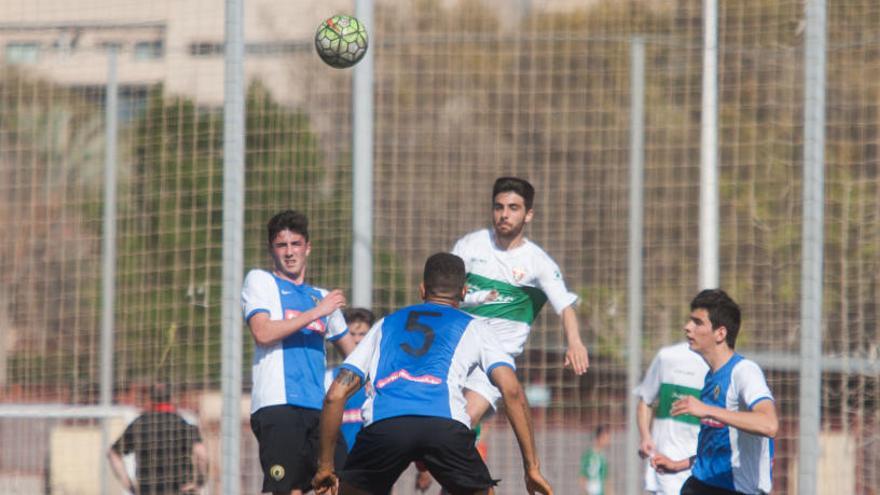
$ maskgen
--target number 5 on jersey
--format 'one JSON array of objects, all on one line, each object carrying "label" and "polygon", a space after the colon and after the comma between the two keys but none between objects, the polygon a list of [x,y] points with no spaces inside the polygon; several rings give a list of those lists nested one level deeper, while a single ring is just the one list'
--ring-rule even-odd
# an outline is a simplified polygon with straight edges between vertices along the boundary
[{"label": "number 5 on jersey", "polygon": [[413,311],[409,313],[406,321],[405,330],[408,332],[418,332],[422,334],[423,342],[421,347],[415,348],[408,343],[400,344],[401,349],[408,354],[415,357],[420,357],[426,353],[430,348],[435,338],[435,331],[428,325],[418,320],[422,317],[437,318],[442,316],[440,312],[426,311]]}]

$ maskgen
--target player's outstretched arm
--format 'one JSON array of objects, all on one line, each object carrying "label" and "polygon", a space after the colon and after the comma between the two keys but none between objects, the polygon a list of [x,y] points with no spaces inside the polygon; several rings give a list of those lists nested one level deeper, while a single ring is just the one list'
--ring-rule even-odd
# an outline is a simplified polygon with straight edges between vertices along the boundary
[{"label": "player's outstretched arm", "polygon": [[524,466],[526,487],[529,494],[539,493],[547,495],[552,495],[552,489],[541,473],[534,442],[533,428],[528,403],[523,390],[512,368],[508,366],[498,366],[491,371],[491,378],[493,382],[500,390],[503,398],[506,414],[516,436],[521,452]]},{"label": "player's outstretched arm", "polygon": [[677,460],[671,459],[664,455],[656,452],[650,461],[652,467],[658,472],[664,474],[668,474],[680,472],[691,468],[695,459],[695,457]]},{"label": "player's outstretched arm", "polygon": [[568,306],[562,312],[561,316],[563,329],[567,344],[567,350],[565,355],[564,366],[569,367],[578,375],[584,374],[587,370],[589,366],[589,358],[587,349],[580,336],[579,325],[576,313],[572,306]]},{"label": "player's outstretched arm", "polygon": [[338,488],[338,480],[334,472],[334,451],[338,433],[342,420],[345,402],[362,386],[361,378],[350,370],[343,368],[332,384],[325,397],[321,414],[319,430],[320,434],[319,446],[318,469],[312,481],[312,486],[317,494],[331,493],[335,494]]},{"label": "player's outstretched arm", "polygon": [[706,417],[746,432],[775,439],[778,429],[778,418],[773,401],[769,399],[760,401],[749,411],[733,411],[723,408],[712,406],[704,403],[694,397],[688,396],[673,403],[671,410],[672,415],[689,414],[701,419]]},{"label": "player's outstretched arm", "polygon": [[330,292],[313,308],[298,315],[291,319],[283,320],[271,320],[268,314],[262,312],[254,314],[248,321],[249,328],[257,344],[264,346],[272,345],[279,342],[288,336],[301,330],[317,319],[327,316],[346,305],[346,300],[343,292],[337,289]]}]

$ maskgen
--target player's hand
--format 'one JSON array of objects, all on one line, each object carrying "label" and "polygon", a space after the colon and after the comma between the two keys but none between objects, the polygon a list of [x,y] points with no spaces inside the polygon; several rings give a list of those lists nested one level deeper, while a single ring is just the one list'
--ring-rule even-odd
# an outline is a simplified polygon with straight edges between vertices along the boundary
[{"label": "player's hand", "polygon": [[568,346],[564,360],[564,368],[571,368],[577,375],[581,375],[585,373],[589,366],[589,358],[587,348],[581,343],[575,343]]},{"label": "player's hand", "polygon": [[499,294],[497,290],[493,289],[488,292],[488,293],[484,299],[483,302],[492,302],[496,300],[498,298]]},{"label": "player's hand", "polygon": [[681,461],[674,461],[664,455],[656,452],[650,461],[651,466],[659,473],[666,474],[676,473],[688,468],[690,464],[689,458]]},{"label": "player's hand", "polygon": [[670,412],[674,416],[678,416],[684,414],[689,414],[698,418],[702,418],[709,415],[709,408],[698,399],[692,396],[688,396],[673,402]]},{"label": "player's hand", "polygon": [[553,491],[549,483],[540,472],[538,468],[535,468],[526,470],[525,477],[525,481],[528,494],[533,495],[537,493],[548,495],[552,495]]},{"label": "player's hand", "polygon": [[640,457],[645,458],[654,457],[656,448],[652,438],[648,437],[640,442],[639,449],[639,453]]},{"label": "player's hand", "polygon": [[430,487],[432,485],[433,479],[428,471],[418,471],[415,482],[415,488],[419,491],[423,493],[427,491]]},{"label": "player's hand", "polygon": [[180,486],[180,492],[183,494],[197,494],[199,490],[199,486],[196,482],[192,481]]},{"label": "player's hand", "polygon": [[338,309],[340,309],[346,306],[346,299],[342,291],[338,289],[332,290],[316,305],[316,309],[319,313],[319,317],[323,317],[329,315]]},{"label": "player's hand", "polygon": [[338,479],[330,468],[323,467],[318,469],[312,481],[312,487],[317,495],[327,494],[334,495],[338,494],[338,488],[339,484]]}]

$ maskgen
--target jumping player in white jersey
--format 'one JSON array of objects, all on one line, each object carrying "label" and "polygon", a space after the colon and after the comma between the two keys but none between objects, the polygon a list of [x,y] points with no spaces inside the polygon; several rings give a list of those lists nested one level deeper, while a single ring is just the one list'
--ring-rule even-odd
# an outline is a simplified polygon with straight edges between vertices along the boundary
[{"label": "jumping player in white jersey", "polygon": [[[541,308],[549,300],[555,311],[561,316],[567,347],[563,365],[572,368],[577,375],[585,373],[589,365],[588,352],[581,339],[578,321],[573,305],[578,301],[578,296],[568,291],[558,266],[539,246],[525,237],[524,228],[534,217],[533,205],[535,190],[529,182],[515,177],[499,177],[493,185],[493,227],[468,234],[457,241],[452,252],[464,260],[467,272],[468,292],[461,308],[475,315],[491,318],[492,326],[505,351],[513,358],[522,353],[533,322]],[[477,424],[490,407],[494,407],[500,395],[484,373],[477,369],[468,379],[466,395],[472,424]]]},{"label": "jumping player in white jersey", "polygon": [[[678,344],[667,346],[659,350],[650,365],[643,380],[634,392],[639,398],[637,409],[637,420],[640,437],[639,455],[647,459],[659,453],[674,460],[695,456],[700,425],[699,419],[690,415],[671,416],[672,403],[685,396],[699,397],[704,380],[709,368],[701,356],[689,349],[687,341]],[[659,473],[647,462],[645,476],[645,491],[661,495],[678,495],[684,482],[690,475],[690,469],[675,473]]]},{"label": "jumping player in white jersey", "polygon": [[[312,484],[318,493],[335,492],[351,495],[387,495],[403,470],[413,461],[421,461],[444,488],[454,495],[494,493],[495,483],[476,449],[463,394],[464,382],[471,368],[480,367],[501,390],[507,414],[519,444],[524,464],[527,493],[552,494],[552,490],[540,472],[527,401],[514,371],[514,361],[500,347],[495,335],[485,322],[457,309],[465,291],[465,268],[461,259],[449,253],[437,253],[426,261],[420,294],[425,303],[403,308],[378,321],[346,361],[326,396],[322,413],[319,467]],[[359,434],[337,483],[334,467],[333,451],[346,400],[369,380],[373,393],[364,406],[365,427]]]},{"label": "jumping player in white jersey", "polygon": [[[251,427],[258,441],[260,461],[264,473],[263,492],[300,495],[311,488],[310,481],[316,470],[318,422],[324,394],[325,340],[333,342],[343,355],[348,355],[355,346],[340,309],[345,305],[345,297],[340,290],[328,291],[305,284],[307,260],[311,250],[306,215],[288,209],[276,215],[267,224],[268,248],[274,264],[273,272],[256,269],[248,273],[241,293],[243,313],[255,342],[252,371],[253,380],[251,414]],[[345,445],[341,441],[337,453],[344,459]]]},{"label": "jumping player in white jersey", "polygon": [[708,289],[699,293],[692,301],[690,319],[684,329],[690,348],[702,356],[709,367],[699,399],[687,396],[673,403],[671,410],[673,416],[688,414],[700,418],[701,425],[696,457],[673,460],[662,454],[656,454],[651,461],[659,472],[677,472],[692,467],[692,473],[681,490],[682,495],[768,494],[772,487],[773,440],[778,430],[778,420],[773,397],[759,366],[734,351],[740,324],[740,310],[737,304],[721,289]]}]

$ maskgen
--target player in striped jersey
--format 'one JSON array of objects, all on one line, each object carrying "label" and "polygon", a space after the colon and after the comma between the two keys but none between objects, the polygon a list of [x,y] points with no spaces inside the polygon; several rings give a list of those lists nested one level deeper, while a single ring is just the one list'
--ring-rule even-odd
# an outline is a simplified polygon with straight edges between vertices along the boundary
[{"label": "player in striped jersey", "polygon": [[[534,188],[528,181],[514,177],[500,177],[495,181],[492,194],[493,224],[492,229],[482,229],[466,235],[457,241],[452,252],[463,259],[466,266],[468,290],[462,308],[469,313],[488,318],[504,350],[512,357],[520,355],[528,338],[532,323],[548,299],[556,312],[560,315],[568,348],[565,354],[564,365],[572,368],[577,375],[585,373],[589,365],[588,352],[581,339],[578,320],[573,306],[579,298],[567,289],[558,266],[542,248],[525,237],[524,229],[533,219]],[[500,396],[483,371],[475,370],[467,381],[468,414],[476,425],[490,407],[494,406]]]},{"label": "player in striped jersey", "polygon": [[482,368],[501,391],[507,414],[518,440],[525,467],[527,492],[551,494],[552,490],[540,472],[527,401],[514,371],[514,361],[501,348],[494,333],[483,319],[478,319],[457,309],[465,291],[465,269],[461,259],[449,253],[438,253],[427,259],[420,291],[424,303],[403,308],[378,321],[346,361],[326,396],[321,417],[321,435],[319,465],[313,484],[318,494],[336,490],[337,480],[334,471],[333,449],[346,400],[367,381],[371,381],[373,394],[364,406],[365,427],[359,434],[340,477],[340,494],[386,495],[403,470],[413,461],[421,461],[444,488],[455,495],[492,493],[495,483],[476,449],[462,390],[469,371],[475,367]]},{"label": "player in striped jersey", "polygon": [[[258,441],[260,461],[264,473],[263,492],[299,495],[310,488],[310,482],[315,470],[318,421],[324,394],[325,340],[333,343],[346,356],[355,347],[340,310],[345,304],[345,297],[340,290],[327,291],[305,283],[308,256],[311,252],[306,215],[289,209],[272,217],[267,225],[268,249],[274,263],[273,271],[256,269],[250,271],[245,279],[241,295],[243,313],[255,342],[252,371],[253,381],[251,411],[251,427]],[[341,444],[338,450],[341,459],[345,454],[345,446]]]},{"label": "player in striped jersey", "polygon": [[702,356],[709,367],[699,399],[689,395],[673,403],[671,411],[672,416],[689,414],[700,419],[701,426],[696,457],[675,460],[657,453],[652,460],[652,465],[660,472],[677,472],[692,467],[692,474],[681,490],[681,495],[695,495],[766,494],[772,490],[773,439],[778,431],[778,420],[773,397],[759,366],[734,351],[741,319],[739,306],[721,289],[708,289],[701,292],[692,300],[690,318],[684,329],[690,348]]}]

